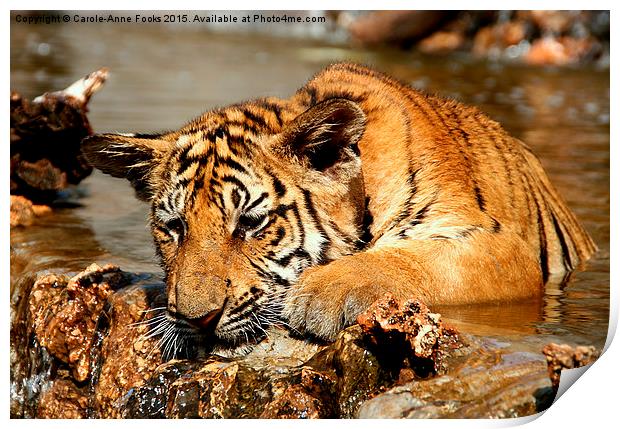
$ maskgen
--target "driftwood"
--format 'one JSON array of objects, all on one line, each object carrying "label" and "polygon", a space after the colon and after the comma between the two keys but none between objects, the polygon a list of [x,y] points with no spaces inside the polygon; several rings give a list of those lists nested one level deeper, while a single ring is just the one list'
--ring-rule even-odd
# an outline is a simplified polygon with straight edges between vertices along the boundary
[{"label": "driftwood", "polygon": [[36,208],[32,210],[27,200],[36,203],[48,204],[56,197],[57,192],[80,182],[92,172],[92,168],[86,161],[80,151],[80,140],[93,133],[87,117],[87,105],[92,95],[100,89],[108,75],[107,69],[100,69],[77,81],[62,91],[50,92],[37,97],[31,101],[24,98],[17,91],[10,94],[10,195],[24,198],[11,198],[11,226],[32,224],[32,216],[45,211]]}]

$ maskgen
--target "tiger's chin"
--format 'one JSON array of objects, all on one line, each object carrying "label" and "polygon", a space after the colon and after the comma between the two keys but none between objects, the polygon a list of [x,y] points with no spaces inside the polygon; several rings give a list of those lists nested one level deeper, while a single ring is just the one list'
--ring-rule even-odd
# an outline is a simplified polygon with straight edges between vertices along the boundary
[{"label": "tiger's chin", "polygon": [[165,311],[141,323],[150,326],[145,338],[155,338],[156,346],[160,351],[163,361],[168,361],[174,359],[192,359],[204,357],[211,355],[216,355],[226,358],[236,358],[244,356],[251,352],[256,346],[267,337],[265,330],[261,328],[257,328],[251,323],[238,325],[233,329],[216,329],[212,331],[206,331],[193,326],[185,321],[177,318]]},{"label": "tiger's chin", "polygon": [[257,343],[247,343],[231,346],[227,346],[219,344],[214,345],[210,354],[232,359],[244,357],[254,350]]},{"label": "tiger's chin", "polygon": [[213,354],[227,358],[235,358],[242,357],[248,354],[262,341],[267,337],[264,332],[253,330],[238,329],[234,331],[222,334],[218,334],[216,329],[215,334],[203,336],[203,343],[206,353]]}]

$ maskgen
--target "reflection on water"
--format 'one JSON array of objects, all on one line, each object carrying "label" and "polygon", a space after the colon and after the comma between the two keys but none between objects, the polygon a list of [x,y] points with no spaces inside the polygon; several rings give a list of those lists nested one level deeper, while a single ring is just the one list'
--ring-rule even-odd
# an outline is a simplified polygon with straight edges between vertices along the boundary
[{"label": "reflection on water", "polygon": [[[330,62],[349,60],[370,64],[420,88],[479,106],[537,152],[555,185],[588,229],[601,251],[587,265],[586,270],[549,284],[542,301],[436,309],[473,331],[489,335],[498,335],[537,345],[550,340],[603,345],[606,337],[609,305],[609,70],[585,69],[544,69],[479,62],[460,57],[436,58],[392,51],[363,51],[291,41],[235,36],[151,25],[133,26],[77,25],[11,26],[11,88],[31,97],[47,90],[63,88],[80,76],[105,65],[111,69],[111,79],[91,103],[90,118],[95,131],[149,131],[176,128],[206,109],[264,95],[288,96],[313,74]],[[135,199],[127,183],[96,173],[79,186],[78,208],[60,209],[31,228],[11,232],[13,287],[17,287],[24,274],[46,271],[78,271],[91,262],[115,262],[128,271],[159,272],[146,224],[147,206]]]}]

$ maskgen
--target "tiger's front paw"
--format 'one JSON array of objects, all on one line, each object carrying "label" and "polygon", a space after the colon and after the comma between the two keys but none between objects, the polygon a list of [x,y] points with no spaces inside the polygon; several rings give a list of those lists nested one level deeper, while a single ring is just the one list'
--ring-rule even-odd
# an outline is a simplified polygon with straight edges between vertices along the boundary
[{"label": "tiger's front paw", "polygon": [[336,261],[328,265],[312,269],[305,273],[296,287],[292,288],[286,299],[283,314],[292,328],[302,333],[308,333],[320,338],[328,340],[333,340],[341,329],[354,323],[358,315],[368,308],[371,304],[385,293],[384,289],[373,284],[372,280],[362,276],[351,267],[343,266]]}]

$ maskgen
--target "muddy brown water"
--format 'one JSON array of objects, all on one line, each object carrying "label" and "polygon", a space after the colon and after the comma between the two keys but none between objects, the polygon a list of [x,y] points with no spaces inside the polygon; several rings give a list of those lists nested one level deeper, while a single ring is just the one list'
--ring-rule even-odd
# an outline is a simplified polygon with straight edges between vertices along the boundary
[{"label": "muddy brown water", "polygon": [[[514,344],[537,352],[549,341],[604,346],[607,334],[609,306],[609,69],[588,68],[539,68],[477,61],[467,57],[427,57],[407,52],[358,50],[291,40],[209,33],[195,28],[176,29],[154,25],[110,26],[82,25],[17,26],[11,25],[11,88],[31,98],[47,90],[61,89],[83,75],[102,66],[110,67],[112,77],[90,103],[90,120],[96,132],[154,131],[175,128],[207,109],[259,96],[288,96],[323,66],[336,61],[349,60],[370,64],[418,87],[478,106],[536,152],[557,188],[594,238],[599,250],[595,257],[568,278],[549,282],[543,301],[439,308],[434,309],[470,333],[484,336],[500,344]],[[11,230],[11,297],[13,304],[23,295],[25,285],[42,272],[77,273],[92,262],[118,264],[126,271],[149,273],[158,278],[160,271],[146,224],[148,206],[136,200],[127,182],[96,172],[76,189],[68,191],[53,214],[39,219],[33,227]]]}]

